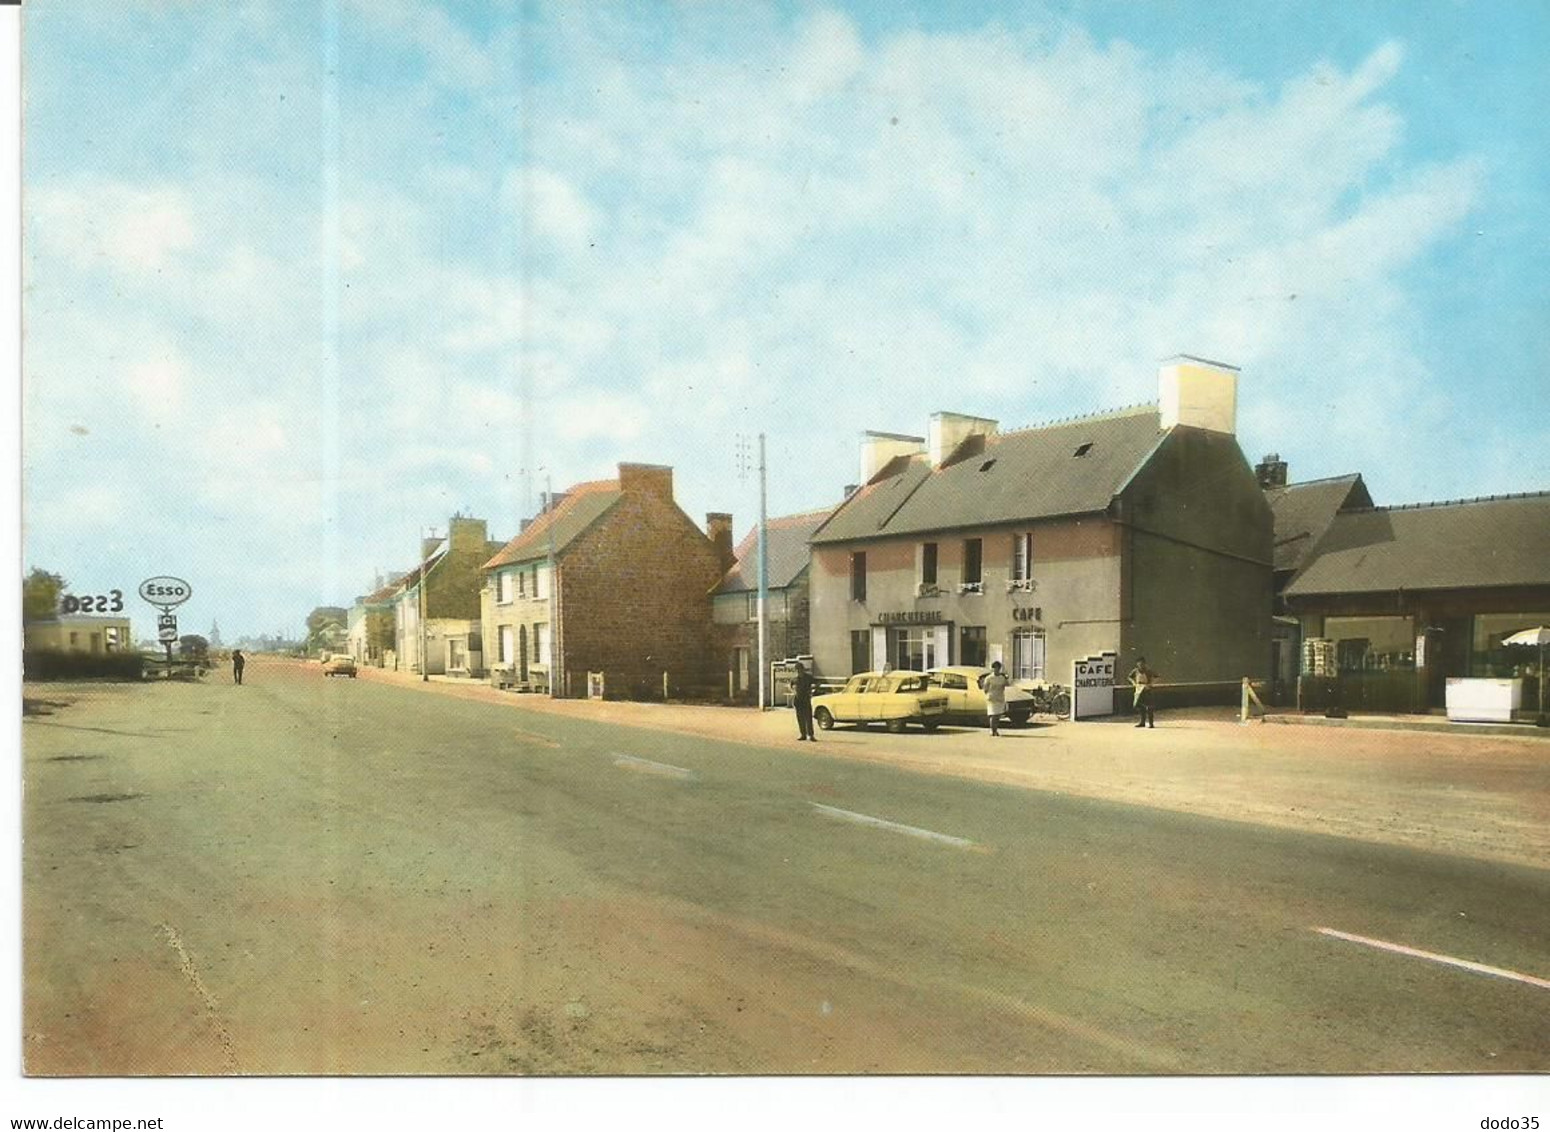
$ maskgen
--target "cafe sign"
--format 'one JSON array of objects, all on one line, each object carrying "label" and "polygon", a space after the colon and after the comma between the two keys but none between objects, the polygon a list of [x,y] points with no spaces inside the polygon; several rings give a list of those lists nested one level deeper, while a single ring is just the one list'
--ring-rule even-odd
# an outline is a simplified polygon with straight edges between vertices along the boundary
[{"label": "cafe sign", "polygon": [[1114,689],[1118,655],[1112,651],[1074,661],[1072,682],[1073,694],[1072,720],[1114,715]]}]

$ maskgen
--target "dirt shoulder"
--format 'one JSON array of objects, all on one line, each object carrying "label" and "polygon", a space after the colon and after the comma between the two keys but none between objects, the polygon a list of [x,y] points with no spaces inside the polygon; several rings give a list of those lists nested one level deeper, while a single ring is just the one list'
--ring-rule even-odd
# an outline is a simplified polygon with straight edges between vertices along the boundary
[{"label": "dirt shoulder", "polygon": [[899,735],[843,728],[821,733],[817,745],[799,743],[790,711],[550,699],[495,690],[485,685],[365,669],[361,678],[423,687],[428,693],[501,703],[523,712],[553,714],[755,745],[787,747],[792,753],[879,763],[918,773],[948,775],[1079,796],[1145,805],[1213,817],[1550,869],[1550,743],[1532,737],[1276,726],[1212,718],[1210,713],[1163,713],[1154,730],[1137,730],[1126,721],[1041,724],[991,737],[984,729],[963,728]]}]

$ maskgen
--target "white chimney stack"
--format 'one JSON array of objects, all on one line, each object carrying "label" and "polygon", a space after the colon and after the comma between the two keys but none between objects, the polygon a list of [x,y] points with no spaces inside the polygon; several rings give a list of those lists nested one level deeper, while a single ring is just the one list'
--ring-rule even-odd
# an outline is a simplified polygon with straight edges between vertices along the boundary
[{"label": "white chimney stack", "polygon": [[872,431],[864,431],[861,436],[860,481],[865,486],[894,457],[915,455],[924,451],[925,439],[920,437]]},{"label": "white chimney stack", "polygon": [[1159,372],[1159,405],[1162,429],[1167,430],[1178,424],[1235,435],[1238,367],[1185,355],[1178,355],[1162,363]]},{"label": "white chimney stack", "polygon": [[931,415],[928,426],[928,453],[932,468],[940,468],[944,462],[965,440],[975,435],[990,436],[996,433],[999,423],[994,420],[947,412],[938,412]]}]

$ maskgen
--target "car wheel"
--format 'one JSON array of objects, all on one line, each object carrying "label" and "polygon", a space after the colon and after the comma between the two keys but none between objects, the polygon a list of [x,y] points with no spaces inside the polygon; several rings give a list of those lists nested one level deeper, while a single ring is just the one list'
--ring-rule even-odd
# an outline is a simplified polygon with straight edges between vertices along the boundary
[{"label": "car wheel", "polygon": [[1010,714],[1008,718],[1011,725],[1019,727],[1026,726],[1030,719],[1030,714],[1019,712],[1020,713]]},{"label": "car wheel", "polygon": [[1053,703],[1053,708],[1054,714],[1060,717],[1065,718],[1070,716],[1072,704],[1070,694],[1062,693],[1056,697]]},{"label": "car wheel", "polygon": [[923,722],[922,727],[928,732],[935,732],[940,725],[940,721],[933,720]]},{"label": "car wheel", "polygon": [[904,720],[900,719],[893,719],[886,721],[887,730],[891,733],[897,734],[905,731],[906,724]]},{"label": "car wheel", "polygon": [[814,718],[819,728],[827,731],[832,729],[834,725],[834,718],[827,708],[819,708],[816,712]]}]

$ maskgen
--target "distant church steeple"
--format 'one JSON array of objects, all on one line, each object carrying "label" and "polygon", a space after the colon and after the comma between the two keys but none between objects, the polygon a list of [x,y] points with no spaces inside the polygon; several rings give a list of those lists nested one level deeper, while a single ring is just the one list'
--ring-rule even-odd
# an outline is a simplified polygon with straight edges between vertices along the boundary
[{"label": "distant church steeple", "polygon": [[211,629],[208,635],[208,640],[210,648],[218,648],[222,647],[222,642],[218,622],[213,620]]}]

